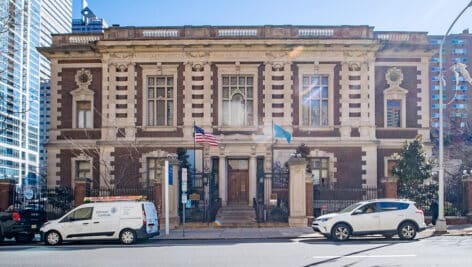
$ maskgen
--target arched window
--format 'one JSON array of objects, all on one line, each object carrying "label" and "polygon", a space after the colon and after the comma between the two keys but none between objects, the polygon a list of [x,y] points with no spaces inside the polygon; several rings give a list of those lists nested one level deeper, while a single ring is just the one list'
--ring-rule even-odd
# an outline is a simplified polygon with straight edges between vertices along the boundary
[{"label": "arched window", "polygon": [[222,121],[224,126],[252,126],[254,123],[254,78],[250,75],[224,75],[222,78],[222,102]]}]

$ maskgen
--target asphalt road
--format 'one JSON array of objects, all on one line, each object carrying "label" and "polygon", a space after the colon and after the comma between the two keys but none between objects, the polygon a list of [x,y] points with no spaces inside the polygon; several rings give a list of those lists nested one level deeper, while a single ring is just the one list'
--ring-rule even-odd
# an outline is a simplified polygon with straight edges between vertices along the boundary
[{"label": "asphalt road", "polygon": [[386,240],[382,238],[362,238],[340,243],[317,239],[309,239],[223,240],[181,240],[175,241],[153,240],[131,246],[125,246],[112,242],[79,243],[67,244],[56,247],[48,247],[38,243],[30,245],[18,245],[8,242],[0,245],[0,266],[140,266],[282,266],[472,266],[472,238],[468,236],[437,236],[406,242],[395,239],[391,240]]}]

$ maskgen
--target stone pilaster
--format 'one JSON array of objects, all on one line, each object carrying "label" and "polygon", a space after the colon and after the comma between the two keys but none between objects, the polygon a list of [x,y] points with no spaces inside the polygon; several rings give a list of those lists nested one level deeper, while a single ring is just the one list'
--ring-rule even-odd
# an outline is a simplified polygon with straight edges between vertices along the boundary
[{"label": "stone pilaster", "polygon": [[306,202],[306,160],[302,158],[291,158],[288,163],[290,171],[289,186],[289,199],[290,213],[288,221],[289,221],[289,226],[294,227],[303,227],[307,225]]},{"label": "stone pilaster", "polygon": [[224,155],[220,155],[219,160],[219,196],[221,199],[223,207],[224,206],[226,206],[227,202],[227,180],[226,173],[227,175],[226,166],[226,158]]},{"label": "stone pilaster", "polygon": [[471,221],[472,219],[472,176],[470,176],[463,180],[464,186],[464,201],[466,209],[467,215],[469,217],[469,221]]}]

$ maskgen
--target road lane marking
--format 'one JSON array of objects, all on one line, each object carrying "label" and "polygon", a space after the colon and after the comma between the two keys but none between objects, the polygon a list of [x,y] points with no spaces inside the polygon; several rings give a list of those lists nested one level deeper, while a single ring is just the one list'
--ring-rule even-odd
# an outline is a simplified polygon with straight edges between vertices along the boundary
[{"label": "road lane marking", "polygon": [[313,256],[314,259],[323,259],[342,258],[390,258],[409,257],[416,257],[416,255],[412,254],[407,254],[403,255],[351,255],[343,256],[345,255],[331,256]]}]

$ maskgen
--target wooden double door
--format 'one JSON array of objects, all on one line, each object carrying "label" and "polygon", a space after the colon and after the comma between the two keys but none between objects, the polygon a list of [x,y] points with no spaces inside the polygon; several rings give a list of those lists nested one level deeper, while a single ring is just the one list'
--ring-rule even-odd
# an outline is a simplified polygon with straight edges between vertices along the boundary
[{"label": "wooden double door", "polygon": [[228,202],[234,204],[238,203],[241,204],[249,204],[249,174],[248,170],[228,170]]}]

